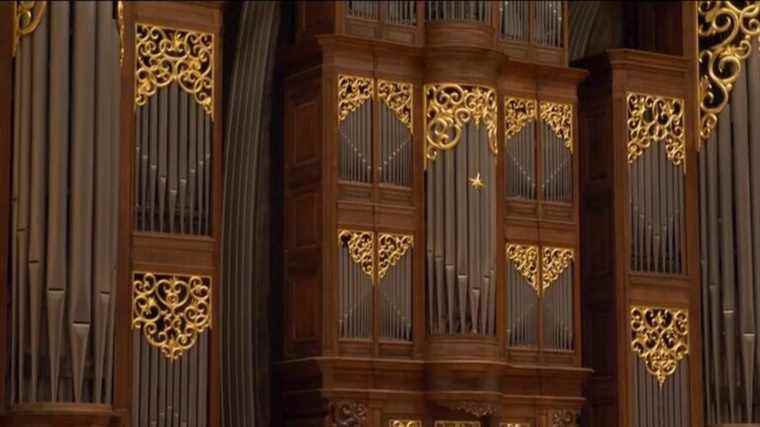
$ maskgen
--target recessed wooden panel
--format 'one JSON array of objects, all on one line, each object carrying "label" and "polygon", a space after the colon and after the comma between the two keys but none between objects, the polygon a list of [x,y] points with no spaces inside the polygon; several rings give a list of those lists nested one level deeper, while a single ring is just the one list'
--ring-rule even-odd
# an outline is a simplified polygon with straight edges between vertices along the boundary
[{"label": "recessed wooden panel", "polygon": [[290,217],[294,224],[293,225],[295,236],[294,242],[297,247],[309,246],[317,243],[318,231],[318,220],[319,214],[318,210],[319,206],[319,195],[314,193],[308,193],[295,196],[291,208],[293,211]]},{"label": "recessed wooden panel", "polygon": [[318,120],[320,120],[318,113],[319,110],[316,102],[309,102],[296,107],[294,113],[294,127],[295,135],[293,143],[294,157],[294,161],[296,165],[312,160],[316,160],[317,155],[320,151],[320,143]]},{"label": "recessed wooden panel", "polygon": [[290,306],[292,309],[291,313],[292,319],[292,340],[297,341],[311,340],[317,338],[317,334],[319,322],[318,318],[320,289],[318,280],[309,278],[294,279],[291,283],[292,288]]}]

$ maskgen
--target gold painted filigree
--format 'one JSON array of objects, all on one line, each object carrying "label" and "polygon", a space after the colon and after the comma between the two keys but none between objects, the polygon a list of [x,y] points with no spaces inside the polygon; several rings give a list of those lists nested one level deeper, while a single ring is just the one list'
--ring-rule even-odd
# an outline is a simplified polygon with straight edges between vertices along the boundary
[{"label": "gold painted filigree", "polygon": [[514,97],[505,97],[504,105],[505,111],[505,139],[509,139],[518,134],[524,126],[536,119],[536,100],[526,98]]},{"label": "gold painted filigree", "polygon": [[496,93],[493,88],[475,85],[462,85],[451,83],[442,83],[425,85],[425,155],[428,160],[432,161],[437,158],[439,151],[449,150],[455,148],[461,139],[465,124],[471,121],[477,126],[482,120],[487,130],[490,148],[494,154],[498,154],[497,135],[497,114]]},{"label": "gold painted filigree", "polygon": [[530,245],[524,245],[508,243],[506,246],[506,258],[513,263],[515,268],[526,280],[531,287],[538,293],[540,292],[538,281],[538,246]]},{"label": "gold painted filigree", "polygon": [[569,248],[549,247],[542,247],[542,262],[541,266],[542,280],[542,290],[546,291],[572,263],[574,258],[574,250]]},{"label": "gold painted filigree", "polygon": [[741,73],[743,62],[750,56],[752,45],[752,37],[760,37],[760,1],[748,1],[739,7],[736,1],[698,1],[698,30],[701,49],[699,53],[700,77],[699,88],[700,110],[700,136],[703,141],[707,140],[717,125],[718,117],[728,103],[735,83]]},{"label": "gold painted filigree", "polygon": [[125,52],[124,43],[125,20],[124,15],[124,1],[120,0],[117,3],[117,23],[120,42],[120,54],[119,59],[120,65],[123,65],[124,53]]},{"label": "gold painted filigree", "polygon": [[34,32],[39,25],[47,7],[47,1],[17,1],[14,0],[11,7],[15,7],[13,21],[14,28],[12,53],[14,57],[21,38]]},{"label": "gold painted filigree", "polygon": [[342,400],[344,401],[331,402],[329,406],[329,410],[331,414],[332,422],[332,427],[359,427],[365,425],[367,418],[368,409],[366,403],[348,400]]},{"label": "gold painted filigree", "polygon": [[363,105],[368,100],[374,98],[374,82],[372,78],[347,75],[338,75],[338,109],[337,120],[339,124],[353,112]]},{"label": "gold painted filigree", "polygon": [[509,422],[501,422],[498,427],[530,427],[530,423],[525,423],[517,422],[519,423]]},{"label": "gold painted filigree", "polygon": [[203,107],[207,114],[213,119],[214,75],[214,35],[209,33],[182,30],[140,23],[136,23],[135,65],[135,106],[143,106],[160,88],[175,82],[185,91],[194,97],[197,103]]},{"label": "gold painted filigree", "polygon": [[679,363],[689,352],[688,335],[688,310],[674,309],[659,307],[632,306],[630,311],[632,336],[631,347],[645,365],[648,372],[655,377],[661,387],[669,376],[675,373]]},{"label": "gold painted filigree", "polygon": [[364,273],[372,279],[374,268],[374,233],[370,231],[339,230],[338,235],[338,246],[346,246],[353,261],[359,265]]},{"label": "gold painted filigree", "polygon": [[439,420],[434,421],[434,427],[481,427],[481,423],[478,421],[461,421]]},{"label": "gold painted filigree", "polygon": [[379,79],[377,82],[377,90],[378,98],[384,102],[384,103],[409,130],[413,134],[413,85],[409,83],[390,81]]},{"label": "gold painted filigree", "polygon": [[382,280],[389,269],[395,265],[406,253],[413,245],[413,236],[409,235],[388,233],[380,233],[378,236],[378,280]]},{"label": "gold painted filigree", "polygon": [[685,143],[686,139],[684,124],[684,99],[637,93],[628,93],[626,97],[628,138],[627,147],[627,158],[629,163],[633,163],[642,153],[654,143],[664,143],[667,157],[675,166],[685,166]]},{"label": "gold painted filigree", "polygon": [[149,343],[160,350],[164,356],[171,360],[176,360],[195,344],[200,334],[211,327],[212,313],[211,278],[206,276],[182,275],[134,272],[133,277],[132,302],[132,329],[140,329]]},{"label": "gold painted filigree", "polygon": [[392,419],[389,423],[389,427],[423,427],[422,421],[420,420],[406,420]]},{"label": "gold painted filigree", "polygon": [[580,425],[579,420],[580,415],[578,411],[572,410],[557,410],[550,413],[550,417],[551,427],[576,427]]},{"label": "gold painted filigree", "polygon": [[565,146],[572,154],[573,150],[573,108],[572,104],[557,103],[553,102],[542,101],[539,103],[540,117],[541,121],[548,125],[555,135],[564,141]]}]

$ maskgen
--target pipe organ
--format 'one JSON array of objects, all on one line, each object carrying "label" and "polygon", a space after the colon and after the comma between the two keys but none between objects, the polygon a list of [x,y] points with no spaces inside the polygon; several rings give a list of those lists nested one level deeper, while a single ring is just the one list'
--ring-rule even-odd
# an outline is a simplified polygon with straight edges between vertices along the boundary
[{"label": "pipe organ", "polygon": [[278,61],[285,72],[283,87],[285,241],[284,338],[283,359],[278,364],[288,425],[405,426],[576,426],[583,402],[582,387],[590,371],[581,366],[579,209],[580,203],[576,89],[586,72],[567,67],[567,7],[564,2],[412,1],[370,2],[298,2],[294,45],[283,48]]}]

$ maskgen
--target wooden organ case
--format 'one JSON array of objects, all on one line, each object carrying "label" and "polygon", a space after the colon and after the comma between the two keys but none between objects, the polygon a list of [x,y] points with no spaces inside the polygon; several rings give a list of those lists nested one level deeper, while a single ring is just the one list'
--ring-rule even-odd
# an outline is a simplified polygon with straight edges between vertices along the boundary
[{"label": "wooden organ case", "polygon": [[284,357],[279,363],[286,425],[513,427],[576,426],[583,403],[582,390],[590,371],[581,367],[579,204],[580,199],[576,88],[587,73],[567,67],[568,22],[566,2],[341,1],[337,2],[298,2],[295,43],[282,49],[279,66],[284,76],[283,98],[285,167],[282,179],[285,206]]}]

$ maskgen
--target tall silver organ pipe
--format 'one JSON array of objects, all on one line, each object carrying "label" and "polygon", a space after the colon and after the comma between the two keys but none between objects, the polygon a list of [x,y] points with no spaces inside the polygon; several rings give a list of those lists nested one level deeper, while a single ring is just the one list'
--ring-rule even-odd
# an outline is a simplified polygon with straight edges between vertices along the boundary
[{"label": "tall silver organ pipe", "polygon": [[407,187],[411,187],[411,181],[413,161],[412,156],[412,135],[409,129],[385,103],[380,103],[380,181],[384,183]]},{"label": "tall silver organ pipe", "polygon": [[530,7],[531,2],[519,0],[512,0],[508,1],[503,1],[501,7],[501,34],[504,39],[518,41],[528,41],[530,37],[529,31]]},{"label": "tall silver organ pipe", "polygon": [[563,5],[561,0],[545,0],[543,1],[524,2],[531,4],[534,8],[534,12],[531,38],[533,43],[540,45],[552,47],[563,47]]},{"label": "tall silver organ pipe", "polygon": [[547,124],[542,122],[540,126],[541,138],[543,142],[542,146],[543,176],[543,181],[542,186],[544,199],[548,201],[567,202],[572,201],[573,189],[573,175],[572,171],[573,161],[572,153],[565,145],[565,140],[558,137],[555,133]]},{"label": "tall silver organ pipe", "polygon": [[379,12],[378,11],[379,2],[372,0],[347,0],[347,12],[349,16],[374,20],[378,19]]},{"label": "tall silver organ pipe", "polygon": [[353,182],[370,183],[372,179],[372,102],[367,101],[344,118],[340,123],[339,128],[340,150],[339,154],[340,158],[339,176],[341,180]]},{"label": "tall silver organ pipe", "polygon": [[416,25],[417,3],[418,2],[406,0],[404,1],[391,1],[383,2],[381,3],[387,6],[387,12],[385,22],[400,25]]},{"label": "tall silver organ pipe", "polygon": [[427,21],[431,22],[438,21],[447,21],[474,22],[489,23],[491,14],[491,2],[483,0],[449,1],[431,0],[426,3],[426,7]]},{"label": "tall silver organ pipe", "polygon": [[531,200],[536,200],[536,171],[535,152],[536,140],[535,133],[536,125],[534,121],[525,124],[523,128],[516,134],[506,139],[504,154],[505,164],[506,194],[508,198],[515,198]]}]

